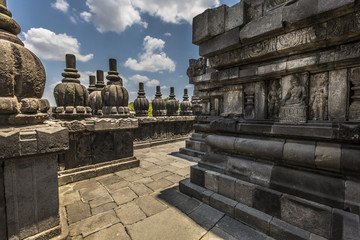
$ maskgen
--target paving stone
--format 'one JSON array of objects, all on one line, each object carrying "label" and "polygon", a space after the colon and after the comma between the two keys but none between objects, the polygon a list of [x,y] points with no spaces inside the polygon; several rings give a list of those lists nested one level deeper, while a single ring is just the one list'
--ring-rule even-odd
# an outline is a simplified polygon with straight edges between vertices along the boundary
[{"label": "paving stone", "polygon": [[131,182],[142,179],[143,177],[143,175],[141,174],[135,174],[131,176],[129,176],[124,178],[126,181]]},{"label": "paving stone", "polygon": [[225,215],[221,212],[205,204],[202,204],[193,211],[189,216],[189,217],[202,227],[207,230],[209,230],[214,227],[217,222]]},{"label": "paving stone", "polygon": [[190,165],[185,163],[179,162],[174,162],[170,164],[170,165],[180,168],[184,168],[189,166]]},{"label": "paving stone", "polygon": [[95,180],[96,179],[92,179],[90,180],[86,180],[80,181],[74,184],[73,187],[74,190],[80,190],[89,188],[93,188],[101,185],[100,184],[100,183]]},{"label": "paving stone", "polygon": [[125,225],[129,225],[137,222],[141,220],[146,218],[146,216],[144,212],[140,209],[138,205],[135,204],[135,202],[131,202],[120,206],[121,207],[115,209],[115,211],[121,222]]},{"label": "paving stone", "polygon": [[95,208],[91,209],[92,215],[96,215],[100,213],[102,213],[108,211],[117,207],[117,204],[114,202],[108,202],[110,203],[106,203]]},{"label": "paving stone", "polygon": [[126,187],[129,185],[129,182],[128,182],[124,180],[124,181],[119,182],[106,186],[105,186],[108,191],[110,192],[114,192]]},{"label": "paving stone", "polygon": [[83,240],[83,239],[82,235],[77,235],[79,236],[75,236],[71,237],[71,240]]},{"label": "paving stone", "polygon": [[60,198],[59,198],[61,207],[62,206],[65,206],[71,204],[75,202],[80,201],[80,196],[78,191],[67,191],[69,192],[61,193],[60,194]]},{"label": "paving stone", "polygon": [[108,193],[104,195],[94,199],[90,201],[89,200],[89,204],[91,208],[95,208],[106,203],[108,203],[113,201],[112,197],[108,194]]},{"label": "paving stone", "polygon": [[225,240],[223,239],[230,240],[237,240],[237,239],[224,231],[217,227],[214,227],[213,229],[201,238],[201,240]]},{"label": "paving stone", "polygon": [[86,203],[78,202],[69,205],[66,207],[68,216],[68,220],[69,224],[71,224],[79,221],[83,219],[87,218],[91,216],[90,208],[88,204]]},{"label": "paving stone", "polygon": [[141,160],[140,163],[140,167],[142,168],[146,168],[154,166],[155,164],[152,163],[144,160]]},{"label": "paving stone", "polygon": [[190,219],[185,215],[178,211],[174,209],[167,209],[167,210],[147,218],[142,221],[126,227],[130,235],[133,240],[142,240],[146,239],[163,240],[169,240],[200,239],[207,231],[197,225]]},{"label": "paving stone", "polygon": [[115,192],[111,193],[112,197],[118,205],[120,205],[131,201],[136,198],[137,198],[137,196],[130,188],[126,187],[126,188],[121,189]]},{"label": "paving stone", "polygon": [[201,204],[201,202],[182,193],[181,193],[173,188],[160,192],[162,193],[157,196],[157,197],[162,200],[168,205],[174,206],[186,214],[189,214]]},{"label": "paving stone", "polygon": [[161,180],[154,181],[150,183],[148,183],[144,184],[154,191],[161,189],[163,189],[169,186],[173,185],[173,183],[165,179],[159,179]]},{"label": "paving stone", "polygon": [[115,212],[112,210],[107,212],[90,217],[76,223],[69,225],[70,235],[73,236],[81,234],[82,234],[83,238],[93,233],[97,232],[110,226],[120,221],[116,216]]},{"label": "paving stone", "polygon": [[146,197],[141,197],[135,200],[135,202],[147,216],[150,216],[160,212],[166,209],[168,207],[162,203],[154,198],[153,196],[144,196]]},{"label": "paving stone", "polygon": [[87,202],[88,201],[98,198],[100,196],[106,195],[107,194],[107,190],[102,186],[98,185],[100,186],[95,186],[92,188],[88,188],[82,189],[80,190],[80,194],[82,199]]},{"label": "paving stone", "polygon": [[190,166],[184,168],[182,168],[174,172],[175,173],[177,174],[185,177],[190,175]]},{"label": "paving stone", "polygon": [[266,235],[262,234],[251,228],[234,219],[227,216],[226,216],[220,220],[216,225],[217,227],[238,239],[250,240],[263,240],[268,239]]},{"label": "paving stone", "polygon": [[143,174],[144,177],[150,177],[154,175],[163,171],[163,169],[160,169],[162,168],[155,166],[157,167],[152,167],[148,168],[148,172]]},{"label": "paving stone", "polygon": [[117,172],[115,174],[123,178],[131,176],[135,174],[133,171],[129,170],[125,170]]},{"label": "paving stone", "polygon": [[171,165],[165,165],[167,166],[162,166],[163,169],[171,172],[175,172],[175,171],[179,170],[179,168],[175,166]]},{"label": "paving stone", "polygon": [[150,177],[144,177],[144,178],[137,180],[133,182],[134,184],[137,183],[144,183],[142,184],[153,182],[154,180]]},{"label": "paving stone", "polygon": [[276,218],[273,218],[270,224],[270,236],[276,239],[285,239],[298,240],[309,239],[310,235],[310,233],[302,229],[287,223]]},{"label": "paving stone", "polygon": [[123,179],[123,178],[115,174],[112,174],[108,176],[105,178],[101,178],[103,179],[98,180],[101,184],[106,185],[110,185],[114,183],[116,183],[124,180]]},{"label": "paving stone", "polygon": [[184,177],[177,174],[172,174],[166,177],[165,178],[165,179],[177,184],[178,183],[182,180],[184,179]]},{"label": "paving stone", "polygon": [[86,237],[85,240],[101,240],[99,239],[106,240],[130,240],[130,238],[127,234],[123,225],[119,223],[107,228]]},{"label": "paving stone", "polygon": [[172,174],[171,172],[165,171],[163,172],[161,172],[156,174],[150,177],[152,178],[152,179],[156,181],[157,180],[161,179]]},{"label": "paving stone", "polygon": [[130,184],[129,186],[138,196],[142,196],[147,195],[152,193],[154,192],[143,184],[142,183],[138,183],[136,184]]}]

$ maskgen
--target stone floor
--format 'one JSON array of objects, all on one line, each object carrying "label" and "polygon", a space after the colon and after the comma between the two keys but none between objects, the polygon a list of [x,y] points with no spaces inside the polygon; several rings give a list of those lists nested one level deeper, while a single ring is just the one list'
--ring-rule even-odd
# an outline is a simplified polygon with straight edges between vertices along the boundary
[{"label": "stone floor", "polygon": [[66,210],[67,221],[71,239],[76,240],[98,240],[126,239],[143,240],[152,239],[157,240],[196,239],[269,239],[268,237],[223,214],[215,209],[179,192],[178,181],[189,177],[190,166],[197,163],[190,159],[178,153],[179,148],[184,147],[185,142],[174,143],[136,150],[135,155],[141,162],[140,167],[111,174],[67,185],[60,187],[60,208]]}]

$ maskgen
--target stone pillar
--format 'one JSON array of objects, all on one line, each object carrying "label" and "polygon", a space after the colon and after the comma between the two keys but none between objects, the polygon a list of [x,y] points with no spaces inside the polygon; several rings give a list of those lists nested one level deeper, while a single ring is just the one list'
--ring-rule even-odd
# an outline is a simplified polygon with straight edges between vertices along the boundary
[{"label": "stone pillar", "polygon": [[92,109],[93,113],[93,115],[100,115],[104,114],[102,113],[103,101],[101,92],[105,85],[104,82],[104,75],[102,70],[97,70],[96,74],[97,76],[97,82],[95,85],[95,89],[90,95],[90,105]]},{"label": "stone pillar", "polygon": [[188,93],[187,89],[184,89],[183,103],[182,101],[180,105],[181,112],[180,110],[180,115],[187,116],[187,115],[191,115],[193,114],[192,111],[192,104],[189,100]]},{"label": "stone pillar", "polygon": [[96,88],[95,85],[96,84],[96,80],[95,76],[91,75],[90,77],[89,75],[89,84],[88,91],[90,95]]},{"label": "stone pillar", "polygon": [[140,81],[139,86],[138,97],[135,99],[134,104],[134,108],[137,116],[141,117],[148,116],[149,102],[145,96],[144,85],[144,83]]},{"label": "stone pillar", "polygon": [[57,107],[53,108],[53,114],[55,118],[62,119],[80,119],[91,116],[91,109],[89,106],[89,94],[86,88],[82,85],[78,79],[80,76],[76,68],[76,60],[75,55],[71,54],[66,54],[66,67],[62,75],[64,78],[61,83],[54,87],[54,96],[56,101]]},{"label": "stone pillar", "polygon": [[106,77],[109,81],[102,91],[102,98],[104,103],[103,110],[104,117],[118,118],[121,117],[129,117],[130,111],[128,107],[128,101],[129,97],[128,92],[125,87],[123,87],[122,79],[120,77],[117,71],[117,64],[116,59],[109,59],[109,72],[107,77]]},{"label": "stone pillar", "polygon": [[152,113],[154,117],[157,116],[165,116],[166,114],[166,104],[164,100],[162,98],[161,90],[160,86],[157,86],[156,89],[155,99],[152,102],[152,109],[153,109]]},{"label": "stone pillar", "polygon": [[170,87],[170,92],[169,99],[166,104],[167,115],[170,116],[177,116],[178,114],[179,104],[175,97],[174,91],[174,87]]},{"label": "stone pillar", "polygon": [[0,82],[1,86],[0,93],[0,124],[27,124],[40,123],[48,118],[49,102],[45,99],[41,99],[45,86],[46,76],[44,68],[41,62],[32,52],[25,48],[23,43],[17,36],[21,30],[19,25],[11,18],[12,14],[6,7],[6,1],[0,1],[0,51],[3,58],[7,58],[0,62]]}]

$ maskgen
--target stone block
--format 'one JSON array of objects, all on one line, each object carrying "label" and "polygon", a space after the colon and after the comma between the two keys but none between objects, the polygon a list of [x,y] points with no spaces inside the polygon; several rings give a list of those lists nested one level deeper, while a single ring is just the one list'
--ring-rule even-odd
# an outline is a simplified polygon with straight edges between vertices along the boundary
[{"label": "stone block", "polygon": [[238,180],[237,180],[235,184],[235,200],[248,206],[251,207],[253,206],[254,197],[255,189],[255,185],[244,181]]},{"label": "stone block", "polygon": [[223,174],[220,174],[218,180],[218,193],[224,196],[235,200],[235,188],[236,178],[231,177]]},{"label": "stone block", "polygon": [[4,169],[3,162],[0,162],[0,239],[6,239],[7,234],[6,223],[6,211],[5,198],[4,179]]},{"label": "stone block", "polygon": [[360,235],[359,215],[350,213],[337,209],[333,209],[332,230],[331,235],[331,239],[359,239]]},{"label": "stone block", "polygon": [[67,217],[69,224],[71,224],[79,221],[86,218],[91,217],[91,215],[90,208],[88,203],[84,203],[80,201],[77,202],[66,206],[67,212]]},{"label": "stone block", "polygon": [[306,166],[315,167],[315,142],[314,142],[287,141],[284,146],[283,153],[283,161],[290,163],[297,164],[302,166]]},{"label": "stone block", "polygon": [[297,69],[297,70],[308,67],[314,65],[316,65],[318,62],[318,57],[316,56],[308,56],[310,57],[296,58],[298,59],[288,60],[286,64],[286,69],[289,70],[293,70]]},{"label": "stone block", "polygon": [[281,219],[293,225],[301,228],[307,231],[317,234],[326,238],[330,238],[332,217],[332,209],[324,205],[302,199],[288,195],[284,195],[281,199]]},{"label": "stone block", "polygon": [[256,120],[261,120],[265,119],[265,113],[267,105],[267,99],[265,94],[266,92],[265,87],[266,89],[265,81],[260,81],[255,83],[255,100],[254,98],[255,104],[254,115]]},{"label": "stone block", "polygon": [[280,215],[281,208],[281,204],[280,200],[283,193],[259,186],[256,186],[255,189],[253,201],[253,205],[252,207],[256,209],[272,216],[279,217]]},{"label": "stone block", "polygon": [[345,183],[345,208],[351,209],[350,210],[350,212],[358,214],[360,214],[360,183],[355,181],[347,180]]},{"label": "stone block", "polygon": [[269,235],[275,239],[281,239],[302,240],[309,239],[311,233],[300,228],[287,223],[276,218],[273,218],[270,223],[270,233]]},{"label": "stone block", "polygon": [[321,13],[328,11],[333,10],[337,8],[342,7],[346,5],[350,5],[355,3],[355,0],[319,0],[318,3],[318,12]]},{"label": "stone block", "polygon": [[358,148],[353,148],[350,146],[346,146],[346,145],[342,147],[342,159],[341,164],[342,170],[343,172],[357,176],[359,176],[360,170],[360,149]]},{"label": "stone block", "polygon": [[242,27],[245,22],[245,14],[244,3],[242,0],[241,2],[234,5],[233,6],[226,9],[225,18],[225,32],[237,27]]},{"label": "stone block", "polygon": [[262,36],[272,34],[276,32],[281,31],[283,28],[283,14],[282,16],[283,7],[281,7],[277,9],[260,18],[254,20],[244,26],[240,31],[240,37],[241,41],[248,40],[246,39],[251,39]]},{"label": "stone block", "polygon": [[192,42],[197,45],[198,45],[202,42],[207,40],[224,32],[225,30],[225,12],[228,7],[229,6],[223,5],[216,8],[207,10],[201,14],[194,17],[193,22],[193,35]]},{"label": "stone block", "polygon": [[315,164],[317,168],[324,169],[332,171],[340,171],[341,150],[341,145],[339,144],[317,142],[315,152]]},{"label": "stone block", "polygon": [[210,190],[214,192],[218,192],[219,190],[219,178],[220,174],[218,173],[213,171],[207,170],[204,175],[205,180],[204,184],[205,188]]},{"label": "stone block", "polygon": [[19,151],[19,143],[20,135],[19,131],[15,130],[12,130],[8,131],[0,131],[0,158],[10,158],[14,157],[19,156],[20,152]]},{"label": "stone block", "polygon": [[202,204],[197,208],[189,215],[188,216],[199,225],[207,230],[209,230],[214,227],[217,222],[225,215],[221,212],[205,204]]},{"label": "stone block", "polygon": [[286,22],[291,23],[291,24],[308,18],[314,16],[318,14],[318,10],[319,0],[300,0],[295,2],[284,7],[283,14],[283,21]]},{"label": "stone block", "polygon": [[42,128],[36,129],[38,137],[38,142],[37,149],[39,153],[52,152],[54,152],[66,150],[69,148],[69,133],[67,129],[62,127],[51,127],[47,128]]},{"label": "stone block", "polygon": [[264,65],[262,65],[257,68],[258,75],[262,75],[269,74],[276,72],[285,71],[287,67],[287,61],[282,60],[282,61],[276,63]]},{"label": "stone block", "polygon": [[223,151],[227,151],[232,152],[234,149],[234,145],[236,138],[232,137],[224,136],[210,135],[205,138],[205,143],[211,147],[219,149]]},{"label": "stone block", "polygon": [[185,179],[181,181],[180,180],[179,187],[180,191],[185,194],[192,197],[202,201],[203,197],[203,193],[206,191],[207,192],[206,197],[209,202],[210,196],[211,196],[213,192],[190,182],[190,179]]},{"label": "stone block", "polygon": [[328,115],[330,120],[335,121],[344,121],[346,118],[346,108],[343,106],[346,106],[348,97],[347,94],[348,85],[347,76],[347,69],[340,69],[342,70],[329,71],[329,82],[328,105]]},{"label": "stone block", "polygon": [[272,216],[266,214],[253,208],[247,206],[240,203],[236,205],[235,210],[235,219],[236,219],[257,230],[266,234],[269,234],[269,224],[272,219]]},{"label": "stone block", "polygon": [[210,206],[226,214],[231,217],[234,217],[234,210],[237,203],[236,201],[230,199],[216,193],[210,197]]},{"label": "stone block", "polygon": [[205,186],[205,172],[206,170],[201,168],[197,166],[192,166],[190,169],[190,178],[191,182],[200,186],[203,187]]}]

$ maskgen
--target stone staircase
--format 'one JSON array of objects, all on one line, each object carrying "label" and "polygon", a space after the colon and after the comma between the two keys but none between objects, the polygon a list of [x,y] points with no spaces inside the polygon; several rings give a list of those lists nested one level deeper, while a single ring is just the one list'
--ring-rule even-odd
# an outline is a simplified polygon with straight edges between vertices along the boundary
[{"label": "stone staircase", "polygon": [[190,139],[186,140],[186,144],[185,148],[180,148],[180,153],[194,157],[201,158],[207,151],[208,153],[209,148],[205,143],[205,137],[209,134],[203,133],[199,133],[195,132],[197,133],[193,133]]}]

